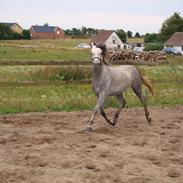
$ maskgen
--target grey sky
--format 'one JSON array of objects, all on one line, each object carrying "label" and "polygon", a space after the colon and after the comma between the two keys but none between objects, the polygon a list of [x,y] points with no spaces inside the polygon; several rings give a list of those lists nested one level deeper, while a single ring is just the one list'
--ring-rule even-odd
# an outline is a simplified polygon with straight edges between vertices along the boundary
[{"label": "grey sky", "polygon": [[47,22],[51,25],[57,25],[63,28],[63,29],[75,27],[79,28],[83,26],[98,28],[111,29],[123,28],[125,31],[130,30],[134,32],[146,33],[147,32],[158,32],[164,20],[175,12],[179,12],[183,17],[183,0],[28,0],[30,1],[22,0],[0,0],[0,22],[18,22],[22,27],[26,28],[30,28],[30,26],[35,24],[42,25]]}]

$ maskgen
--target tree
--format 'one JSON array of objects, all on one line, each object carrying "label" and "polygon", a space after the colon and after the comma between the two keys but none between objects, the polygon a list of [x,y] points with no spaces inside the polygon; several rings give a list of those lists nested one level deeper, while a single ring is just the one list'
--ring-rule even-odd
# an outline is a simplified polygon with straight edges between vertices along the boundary
[{"label": "tree", "polygon": [[22,34],[22,38],[24,39],[28,39],[26,40],[30,39],[30,34],[29,30],[24,29]]},{"label": "tree", "polygon": [[135,35],[136,38],[140,38],[140,36],[139,32],[136,32]]},{"label": "tree", "polygon": [[87,28],[84,26],[82,26],[81,31],[82,36],[83,35],[87,35],[88,33]]},{"label": "tree", "polygon": [[148,33],[146,34],[145,34],[144,38],[144,42],[147,43],[155,43],[159,42],[158,38],[158,34],[154,33],[150,34]]},{"label": "tree", "polygon": [[127,32],[128,38],[132,38],[133,33],[130,31]]},{"label": "tree", "polygon": [[164,42],[170,38],[175,32],[183,32],[183,19],[180,15],[179,13],[175,12],[174,14],[167,19],[166,19],[162,25],[160,32],[159,39],[163,42]]},{"label": "tree", "polygon": [[72,32],[71,30],[72,34],[72,35],[76,36],[81,35],[81,30],[76,28],[72,28]]},{"label": "tree", "polygon": [[117,28],[116,33],[119,37],[121,40],[122,41],[125,43],[126,43],[126,34],[124,30],[122,29],[118,29]]},{"label": "tree", "polygon": [[48,27],[49,25],[47,22],[43,25],[46,26]]},{"label": "tree", "polygon": [[13,39],[13,32],[8,25],[4,24],[0,24],[0,39],[2,40]]}]

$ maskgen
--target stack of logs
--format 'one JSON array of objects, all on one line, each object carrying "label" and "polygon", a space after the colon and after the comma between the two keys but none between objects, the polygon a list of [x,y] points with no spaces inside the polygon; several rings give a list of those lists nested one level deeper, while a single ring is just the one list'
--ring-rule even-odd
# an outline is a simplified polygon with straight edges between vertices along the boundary
[{"label": "stack of logs", "polygon": [[164,52],[156,51],[144,52],[138,53],[128,50],[124,50],[119,53],[110,54],[108,57],[109,61],[135,61],[133,62],[137,61],[148,62],[146,61],[153,62],[165,61],[167,58],[166,54]]}]

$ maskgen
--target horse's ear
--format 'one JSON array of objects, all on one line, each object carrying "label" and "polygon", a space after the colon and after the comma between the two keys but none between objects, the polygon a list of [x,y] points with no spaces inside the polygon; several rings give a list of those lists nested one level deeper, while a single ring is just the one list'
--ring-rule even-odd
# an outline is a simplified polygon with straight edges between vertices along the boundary
[{"label": "horse's ear", "polygon": [[94,42],[90,42],[90,44],[91,48],[96,47],[96,44]]},{"label": "horse's ear", "polygon": [[107,51],[106,45],[102,43],[98,44],[97,43],[97,47],[101,49],[102,51],[103,56],[106,57]]},{"label": "horse's ear", "polygon": [[95,43],[91,42],[90,43],[91,48],[93,48],[94,44]]}]

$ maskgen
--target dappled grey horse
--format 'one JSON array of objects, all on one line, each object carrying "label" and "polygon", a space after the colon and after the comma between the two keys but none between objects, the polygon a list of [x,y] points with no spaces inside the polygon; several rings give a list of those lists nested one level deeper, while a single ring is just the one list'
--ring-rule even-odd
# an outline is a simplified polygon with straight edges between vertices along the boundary
[{"label": "dappled grey horse", "polygon": [[[151,84],[149,80],[138,71],[134,66],[128,65],[118,66],[116,67],[110,66],[105,62],[106,48],[104,45],[97,46],[92,43],[91,42],[92,63],[93,81],[92,86],[93,84],[93,90],[97,97],[97,101],[91,117],[89,122],[87,126],[87,130],[91,130],[95,115],[99,110],[101,114],[104,118],[110,125],[114,126],[117,122],[118,117],[121,111],[124,107],[126,103],[126,102],[123,96],[123,92],[128,88],[131,87],[140,100],[144,107],[145,113],[146,118],[148,122],[151,122],[151,118],[147,108],[145,96],[142,93],[142,83],[146,86],[147,86],[149,90],[153,95],[153,89]],[[111,120],[107,117],[105,111],[104,113],[103,105],[105,100],[107,96],[116,96],[120,104],[120,107],[115,114],[113,120]]]}]

